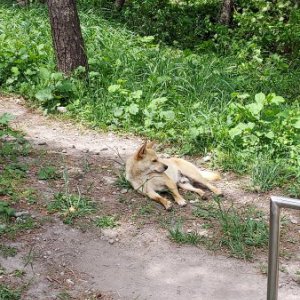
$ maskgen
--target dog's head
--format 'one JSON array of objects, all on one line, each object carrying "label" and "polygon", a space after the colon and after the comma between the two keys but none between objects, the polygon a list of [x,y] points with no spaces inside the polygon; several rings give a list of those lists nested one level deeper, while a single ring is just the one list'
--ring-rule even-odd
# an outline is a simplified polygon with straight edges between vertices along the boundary
[{"label": "dog's head", "polygon": [[135,155],[135,159],[139,166],[139,168],[142,172],[153,173],[163,173],[168,167],[168,166],[161,162],[153,148],[154,143],[152,142],[149,143],[145,142],[137,151]]}]

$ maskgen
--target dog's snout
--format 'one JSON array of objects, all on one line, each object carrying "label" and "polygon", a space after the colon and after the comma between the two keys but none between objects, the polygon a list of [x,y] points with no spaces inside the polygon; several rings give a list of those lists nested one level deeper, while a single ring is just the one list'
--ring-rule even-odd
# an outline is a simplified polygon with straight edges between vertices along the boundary
[{"label": "dog's snout", "polygon": [[166,165],[164,165],[164,169],[167,170],[168,168],[168,166]]}]

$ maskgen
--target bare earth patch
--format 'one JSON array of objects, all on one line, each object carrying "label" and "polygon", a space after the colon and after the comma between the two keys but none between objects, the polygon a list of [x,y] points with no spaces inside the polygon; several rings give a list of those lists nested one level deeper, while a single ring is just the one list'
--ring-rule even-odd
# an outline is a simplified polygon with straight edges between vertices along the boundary
[{"label": "bare earth patch", "polygon": [[[175,207],[172,212],[167,212],[160,206],[125,187],[117,187],[115,183],[122,171],[122,161],[135,150],[142,140],[136,137],[123,137],[110,133],[101,133],[81,127],[69,122],[46,117],[25,107],[21,99],[2,97],[0,101],[0,114],[7,112],[16,117],[11,123],[14,128],[23,131],[33,147],[29,156],[22,158],[29,166],[26,184],[38,192],[37,202],[31,204],[21,198],[15,207],[18,211],[28,211],[37,223],[36,227],[17,235],[15,239],[4,237],[4,243],[17,249],[17,256],[5,258],[0,255],[0,281],[15,287],[28,284],[21,299],[156,299],[202,299],[258,300],[266,298],[266,276],[264,270],[267,263],[267,254],[265,250],[257,252],[252,262],[247,262],[228,257],[228,251],[224,249],[207,250],[202,246],[188,246],[175,244],[169,240],[167,228],[178,220],[183,220],[185,230],[199,230],[202,220],[192,215],[193,203],[184,208]],[[300,220],[298,213],[285,211],[287,226],[283,231],[288,232],[281,244],[279,299],[293,300],[300,299],[300,289],[297,274],[300,270],[299,240]],[[222,201],[228,206],[241,207],[246,204],[251,204],[268,213],[269,195],[247,192],[248,178],[240,178],[230,173],[226,173],[217,185],[223,189],[225,197]],[[93,200],[96,209],[90,214],[74,220],[73,225],[63,224],[64,215],[59,213],[50,213],[47,208],[55,193],[66,191],[66,184],[70,193],[84,195]],[[37,175],[42,166],[54,166],[59,174],[68,174],[67,182],[62,177],[48,180],[39,180]],[[95,225],[98,219],[104,216],[114,216],[117,224],[111,228],[100,228]],[[15,270],[25,270],[24,276],[15,276]],[[209,235],[212,228],[208,228],[205,234]]]}]

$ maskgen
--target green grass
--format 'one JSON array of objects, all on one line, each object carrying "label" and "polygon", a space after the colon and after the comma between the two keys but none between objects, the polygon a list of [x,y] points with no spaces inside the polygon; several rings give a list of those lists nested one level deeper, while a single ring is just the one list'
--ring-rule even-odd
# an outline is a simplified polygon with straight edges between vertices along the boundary
[{"label": "green grass", "polygon": [[253,207],[244,206],[238,209],[231,207],[226,209],[217,198],[214,203],[206,204],[198,204],[198,205],[193,212],[193,215],[202,219],[206,220],[206,226],[204,227],[214,228],[214,235],[213,239],[215,244],[217,244],[221,247],[227,248],[231,256],[246,259],[252,259],[257,249],[261,248],[266,249],[268,242],[268,225],[262,212]]},{"label": "green grass", "polygon": [[[82,29],[89,58],[89,84],[80,80],[80,70],[70,78],[66,78],[55,71],[51,38],[45,7],[32,5],[27,10],[2,4],[0,8],[0,40],[3,50],[0,55],[0,62],[3,66],[0,72],[0,89],[25,95],[48,112],[54,111],[57,105],[68,105],[69,116],[92,126],[109,130],[132,132],[169,143],[174,143],[180,153],[197,153],[214,152],[215,163],[227,170],[232,170],[242,173],[260,172],[255,164],[259,154],[271,154],[272,159],[278,159],[298,170],[296,176],[299,177],[299,130],[298,125],[299,113],[299,90],[300,70],[295,61],[278,56],[257,54],[256,48],[243,55],[243,49],[238,53],[228,52],[222,54],[211,51],[200,51],[170,47],[155,43],[153,38],[141,36],[127,30],[119,24],[103,18],[100,10],[88,9],[88,6],[79,6]],[[284,97],[287,101],[271,106],[266,103],[257,115],[256,96],[261,91],[267,95],[272,92]],[[275,185],[268,183],[262,185],[262,189],[268,188]],[[127,187],[127,183],[121,178],[118,183]],[[294,176],[288,185],[293,185],[295,181]]]},{"label": "green grass", "polygon": [[21,299],[21,297],[20,293],[17,289],[13,289],[4,284],[0,284],[0,299],[3,300],[17,300]]},{"label": "green grass", "polygon": [[40,168],[37,175],[39,180],[43,180],[56,179],[61,177],[58,173],[57,169],[53,166],[45,166]]},{"label": "green grass", "polygon": [[17,249],[14,247],[9,246],[2,244],[0,244],[0,255],[5,258],[10,257],[14,257],[17,253]]},{"label": "green grass", "polygon": [[96,219],[95,224],[97,227],[104,228],[113,228],[118,226],[117,218],[114,216],[101,216]]},{"label": "green grass", "polygon": [[92,213],[95,209],[95,204],[89,198],[85,197],[80,194],[76,195],[77,194],[63,193],[58,193],[54,195],[54,199],[48,206],[48,211],[53,212],[59,212],[64,222],[64,223],[71,224],[73,223],[75,219],[85,216]]},{"label": "green grass", "polygon": [[180,225],[177,224],[175,227],[169,229],[169,238],[173,241],[180,244],[186,244],[197,245],[203,241],[203,238],[196,232],[195,231],[191,232],[184,232]]}]

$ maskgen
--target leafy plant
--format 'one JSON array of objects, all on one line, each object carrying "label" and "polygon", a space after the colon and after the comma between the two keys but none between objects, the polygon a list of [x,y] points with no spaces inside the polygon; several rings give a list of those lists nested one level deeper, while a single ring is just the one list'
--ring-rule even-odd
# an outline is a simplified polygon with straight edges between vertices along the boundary
[{"label": "leafy plant", "polygon": [[17,300],[21,299],[21,295],[19,291],[11,288],[6,285],[2,284],[0,284],[0,299],[3,300]]},{"label": "leafy plant", "polygon": [[38,179],[41,180],[56,179],[60,177],[55,167],[51,166],[44,166],[46,167],[41,167],[38,172]]},{"label": "leafy plant", "polygon": [[202,243],[202,239],[197,232],[192,232],[186,233],[182,230],[181,226],[177,224],[174,228],[170,228],[169,231],[169,238],[175,242],[181,244],[187,244],[198,245],[201,241]]},{"label": "leafy plant", "polygon": [[64,221],[64,223],[71,224],[73,223],[74,219],[87,215],[94,211],[95,209],[94,203],[89,199],[83,196],[79,193],[78,195],[66,193],[58,193],[54,195],[54,200],[48,206],[48,210],[51,212],[59,212]]},{"label": "leafy plant", "polygon": [[95,222],[95,223],[97,227],[106,228],[113,228],[118,226],[117,219],[115,216],[101,216],[103,217],[98,217]]}]

